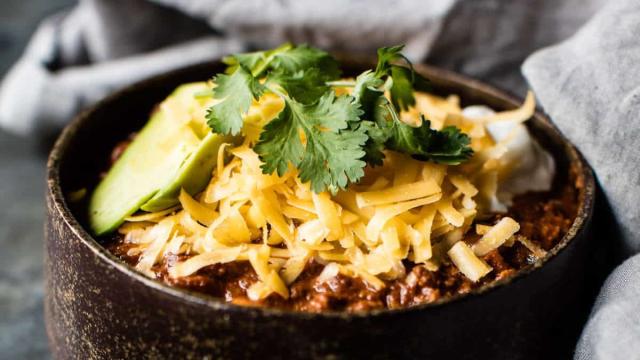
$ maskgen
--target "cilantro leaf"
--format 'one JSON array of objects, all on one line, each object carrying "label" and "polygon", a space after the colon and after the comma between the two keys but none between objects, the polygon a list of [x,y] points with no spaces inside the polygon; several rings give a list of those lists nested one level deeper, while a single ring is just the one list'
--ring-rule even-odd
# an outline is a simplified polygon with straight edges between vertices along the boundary
[{"label": "cilantro leaf", "polygon": [[243,120],[242,115],[246,114],[250,106],[253,99],[259,99],[265,89],[263,85],[247,71],[244,67],[240,66],[230,75],[221,74],[216,77],[215,81],[217,85],[214,89],[214,98],[223,100],[209,108],[206,115],[207,123],[216,133],[237,135],[240,131],[243,125]]},{"label": "cilantro leaf", "polygon": [[329,90],[329,86],[326,85],[324,77],[317,68],[310,68],[310,69],[298,71],[292,74],[282,71],[273,72],[268,75],[267,82],[267,86],[275,84],[283,88],[289,96],[298,101],[306,104],[311,103],[319,99],[323,94]]},{"label": "cilantro leaf", "polygon": [[285,106],[275,119],[272,120],[265,125],[260,135],[259,141],[254,145],[254,151],[259,155],[260,159],[263,163],[262,168],[264,174],[271,174],[275,172],[280,176],[284,175],[287,171],[290,164],[298,167],[302,159],[305,148],[301,141],[300,135],[301,131],[295,117],[296,113],[289,102],[285,102]]},{"label": "cilantro leaf", "polygon": [[404,49],[404,45],[398,45],[396,46],[379,48],[377,52],[378,58],[375,74],[377,77],[381,77],[385,75],[389,75],[391,68],[391,63],[395,61],[403,59],[411,66],[411,62],[400,52]]},{"label": "cilantro leaf", "polygon": [[261,68],[266,61],[265,52],[253,52],[251,53],[244,53],[231,55],[223,58],[222,62],[228,65],[226,72],[228,74],[232,73],[240,66],[251,71],[253,76],[257,76],[256,71]]},{"label": "cilantro leaf", "polygon": [[408,109],[415,104],[414,91],[414,78],[413,71],[403,67],[392,65],[391,68],[392,85],[389,91],[391,100],[395,108],[403,111]]},{"label": "cilantro leaf", "polygon": [[318,70],[318,74],[326,81],[337,79],[341,73],[338,62],[330,55],[326,52],[319,49],[310,47],[307,45],[299,45],[288,50],[275,54],[271,65],[273,69],[280,69],[285,72],[292,74],[302,70],[314,68]]},{"label": "cilantro leaf", "polygon": [[289,43],[285,43],[279,47],[271,50],[240,54],[227,57],[222,61],[229,65],[232,72],[236,67],[242,66],[249,70],[253,76],[259,77],[266,71],[279,71],[284,74],[292,75],[299,72],[314,68],[318,70],[318,74],[325,81],[337,79],[340,75],[339,63],[329,54],[319,49],[310,47],[306,45],[301,45],[295,46]]},{"label": "cilantro leaf", "polygon": [[223,62],[229,66],[226,72],[230,73],[236,70],[238,66],[242,66],[250,71],[252,75],[257,77],[270,67],[272,61],[277,54],[290,50],[294,46],[290,43],[286,43],[276,48],[270,50],[236,54],[223,58]]},{"label": "cilantro leaf", "polygon": [[355,182],[364,176],[364,168],[367,163],[361,159],[366,154],[362,148],[368,137],[363,130],[359,129],[354,131],[342,131],[338,133],[326,131],[319,132],[316,136],[308,138],[304,156],[299,168],[299,177],[304,182],[310,181],[311,189],[317,193],[327,190],[335,194],[340,189],[345,189],[349,183]]},{"label": "cilantro leaf", "polygon": [[367,70],[358,76],[352,93],[356,102],[359,102],[363,113],[362,118],[359,124],[351,124],[354,129],[357,125],[367,134],[368,138],[363,148],[365,152],[364,160],[369,164],[374,165],[382,165],[384,157],[383,151],[386,145],[384,145],[388,138],[388,134],[372,120],[375,114],[375,108],[381,100],[387,101],[384,95],[384,91],[378,88],[383,84],[383,80],[377,77],[371,70]]},{"label": "cilantro leaf", "polygon": [[[404,111],[415,104],[415,99],[413,94],[416,87],[421,87],[424,91],[430,87],[428,81],[414,71],[412,63],[400,52],[404,49],[404,45],[389,47],[385,47],[378,49],[378,62],[376,68],[375,75],[379,78],[386,76],[390,77],[391,81],[391,86],[389,90],[391,100],[395,108],[400,111]],[[402,60],[409,66],[407,67],[394,64],[394,63]]]},{"label": "cilantro leaf", "polygon": [[[354,102],[352,96],[342,96],[336,97],[334,91],[329,91],[313,104],[303,104],[285,97],[285,107],[278,117],[265,126],[258,142],[254,148],[263,163],[262,172],[283,175],[291,164],[298,168],[300,179],[304,182],[310,181],[313,191],[320,192],[328,189],[334,192],[357,180],[364,175],[363,167],[367,164],[361,159],[366,153],[361,149],[367,139],[364,129],[350,127],[349,125],[358,121],[361,114],[358,104]],[[305,140],[303,144],[302,134]]]},{"label": "cilantro leaf", "polygon": [[447,126],[440,131],[435,133],[432,139],[432,142],[428,158],[436,162],[452,165],[456,165],[467,160],[473,155],[473,151],[470,147],[470,138],[465,134],[460,131],[460,129],[454,126]]},{"label": "cilantro leaf", "polygon": [[385,144],[389,137],[391,135],[382,128],[378,126],[372,121],[365,120],[361,122],[360,127],[364,130],[368,137],[368,138],[363,148],[365,152],[364,160],[369,164],[374,166],[378,166],[383,164]]},{"label": "cilantro leaf", "polygon": [[416,128],[401,121],[394,109],[387,105],[382,104],[377,108],[376,124],[390,135],[386,143],[386,148],[407,154],[419,160],[455,165],[467,160],[474,154],[470,146],[470,138],[456,127],[450,126],[439,131],[430,128],[430,121],[422,116],[422,124]]},{"label": "cilantro leaf", "polygon": [[371,119],[373,112],[373,107],[376,100],[380,97],[384,95],[384,91],[379,89],[383,84],[385,82],[373,72],[371,70],[367,70],[359,75],[356,79],[356,82],[352,94],[357,102],[359,102],[364,113],[364,118]]}]

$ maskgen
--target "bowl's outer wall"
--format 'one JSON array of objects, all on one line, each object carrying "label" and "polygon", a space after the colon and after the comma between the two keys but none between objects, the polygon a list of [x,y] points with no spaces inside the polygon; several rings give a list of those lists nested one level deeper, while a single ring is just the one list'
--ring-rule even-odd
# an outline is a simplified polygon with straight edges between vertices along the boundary
[{"label": "bowl's outer wall", "polygon": [[[90,238],[77,221],[83,222],[82,213],[70,214],[62,194],[91,183],[104,163],[95,159],[105,158],[116,141],[143,124],[150,109],[180,83],[208,78],[220,66],[212,63],[193,67],[165,75],[143,83],[111,97],[70,125],[52,153],[49,166],[45,255],[45,309],[48,335],[54,357],[58,359],[77,358],[113,359],[118,358],[301,358],[421,358],[446,356],[455,359],[518,359],[569,358],[588,309],[581,306],[585,279],[584,262],[593,198],[593,179],[587,166],[575,151],[539,113],[530,128],[543,143],[559,153],[561,167],[571,162],[580,168],[579,177],[585,185],[581,195],[584,211],[579,220],[584,223],[564,249],[540,268],[506,286],[497,287],[480,295],[468,296],[449,304],[378,313],[369,316],[331,315],[316,315],[238,307],[192,296],[142,278],[125,265],[119,264]],[[485,103],[496,108],[514,107],[513,99],[473,81],[466,87],[460,87],[460,80],[449,73],[430,68],[421,68],[432,81],[436,90],[455,92],[470,103]]]}]

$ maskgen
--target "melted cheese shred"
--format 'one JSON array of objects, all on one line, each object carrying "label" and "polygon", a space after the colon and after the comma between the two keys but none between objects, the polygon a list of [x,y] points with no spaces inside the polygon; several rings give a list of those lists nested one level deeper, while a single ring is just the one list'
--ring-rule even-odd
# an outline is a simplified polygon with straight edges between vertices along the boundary
[{"label": "melted cheese shred", "polygon": [[[404,261],[409,260],[434,272],[440,264],[451,262],[471,281],[477,281],[493,270],[481,257],[515,238],[520,225],[514,220],[504,216],[496,225],[473,225],[479,215],[487,214],[496,195],[500,158],[505,153],[484,129],[485,124],[510,119],[520,123],[531,116],[535,103],[530,93],[522,108],[476,120],[464,117],[457,97],[442,98],[418,92],[415,107],[402,114],[404,119],[417,119],[421,112],[432,119],[435,129],[454,124],[469,134],[476,154],[472,160],[460,166],[449,166],[417,161],[403,154],[387,152],[383,166],[368,169],[360,182],[336,194],[312,192],[308,184],[301,183],[296,170],[292,168],[282,177],[262,174],[260,159],[251,147],[259,133],[260,126],[272,118],[282,106],[277,99],[266,97],[262,104],[254,103],[249,113],[255,121],[248,124],[244,143],[236,147],[226,144],[219,149],[217,166],[205,191],[194,196],[182,191],[179,196],[180,206],[162,211],[129,217],[119,232],[125,235],[125,241],[135,245],[131,251],[140,255],[137,269],[147,274],[168,255],[186,255],[186,260],[178,262],[166,261],[169,277],[189,276],[208,266],[236,261],[248,261],[260,279],[247,289],[248,298],[257,301],[275,293],[284,298],[289,296],[288,286],[296,280],[311,259],[326,266],[315,281],[322,282],[340,274],[360,278],[373,288],[382,289],[385,281],[405,276]],[[467,244],[462,238],[469,231],[477,232],[479,241]]]}]

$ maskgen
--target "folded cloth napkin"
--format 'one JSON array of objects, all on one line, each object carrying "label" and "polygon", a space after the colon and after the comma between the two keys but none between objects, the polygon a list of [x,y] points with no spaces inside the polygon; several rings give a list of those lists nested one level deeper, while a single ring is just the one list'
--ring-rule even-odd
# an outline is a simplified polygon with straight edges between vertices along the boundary
[{"label": "folded cloth napkin", "polygon": [[[599,239],[603,243],[617,246],[626,257],[640,251],[640,191],[639,150],[634,146],[639,135],[640,95],[640,0],[542,0],[520,1],[496,0],[369,0],[277,1],[255,0],[232,1],[216,0],[82,0],[74,9],[48,18],[36,32],[24,55],[6,76],[0,89],[0,126],[11,131],[31,135],[60,127],[79,111],[115,89],[152,75],[233,52],[274,46],[284,41],[305,42],[331,50],[371,53],[379,46],[405,43],[408,56],[414,61],[424,61],[470,75],[522,94],[528,86],[518,68],[535,50],[564,41],[558,45],[538,51],[526,60],[523,72],[542,106],[566,135],[577,144],[593,166],[619,224],[620,235]],[[637,256],[628,260],[612,273],[604,285],[576,350],[576,359],[630,359],[640,353],[640,261]],[[608,235],[606,228],[597,234]]]},{"label": "folded cloth napkin", "polygon": [[[540,51],[529,57],[522,69],[541,103],[565,135],[574,141],[594,168],[622,232],[619,245],[624,256],[640,252],[640,152],[637,146],[640,136],[640,1],[617,1],[605,7],[571,38],[557,45]],[[640,359],[640,255],[635,255],[617,268],[604,284],[576,350],[575,359]],[[612,242],[618,239],[601,238],[595,240]]]},{"label": "folded cloth napkin", "polygon": [[243,47],[240,41],[221,37],[205,25],[171,10],[140,1],[115,0],[111,1],[100,1],[86,0],[71,11],[54,15],[42,23],[29,43],[23,56],[6,75],[0,88],[0,126],[12,132],[23,134],[46,134],[51,130],[59,129],[80,110],[94,103],[115,89],[153,75],[191,64],[202,62],[236,51],[240,51]]}]

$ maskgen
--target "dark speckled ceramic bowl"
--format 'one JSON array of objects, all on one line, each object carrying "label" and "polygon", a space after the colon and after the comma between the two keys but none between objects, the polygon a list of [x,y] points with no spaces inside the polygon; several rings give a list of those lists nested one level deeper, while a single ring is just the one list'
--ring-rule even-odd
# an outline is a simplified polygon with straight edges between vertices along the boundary
[{"label": "dark speckled ceramic bowl", "polygon": [[[106,166],[104,162],[115,143],[143,125],[152,107],[181,83],[206,79],[221,69],[221,63],[214,62],[187,68],[150,79],[117,92],[78,117],[63,131],[48,160],[48,177],[45,267],[47,331],[54,357],[59,359],[74,358],[114,359],[119,358],[280,358],[297,359],[320,358],[384,358],[515,359],[569,358],[587,309],[579,305],[584,294],[584,257],[589,238],[589,227],[594,201],[594,181],[591,170],[577,150],[562,136],[543,113],[538,112],[528,126],[536,138],[555,155],[561,176],[567,176],[570,168],[575,170],[576,177],[569,179],[579,187],[579,213],[569,232],[545,258],[511,277],[485,286],[465,295],[406,309],[353,314],[341,313],[310,314],[263,308],[239,307],[208,296],[170,287],[141,275],[106,251],[86,230],[82,206],[74,207],[68,198],[69,192],[95,184],[97,173]],[[434,67],[417,66],[418,71],[431,80],[436,92],[460,94],[463,103],[486,104],[495,109],[509,109],[518,106],[522,101],[484,84]],[[363,63],[349,60],[347,70],[362,70]]]}]

